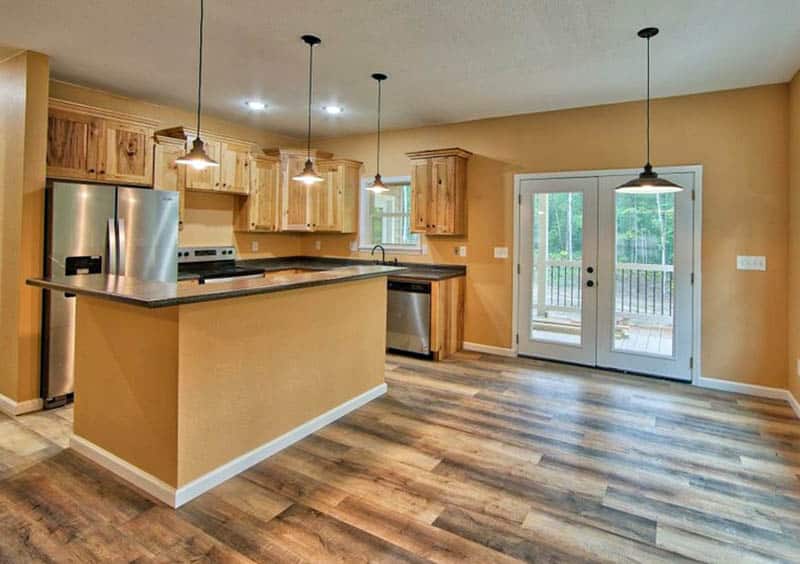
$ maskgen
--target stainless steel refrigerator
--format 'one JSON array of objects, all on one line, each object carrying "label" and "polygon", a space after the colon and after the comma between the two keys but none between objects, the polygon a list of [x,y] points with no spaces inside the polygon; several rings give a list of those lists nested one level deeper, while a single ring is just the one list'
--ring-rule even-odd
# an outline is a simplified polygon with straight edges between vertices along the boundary
[{"label": "stainless steel refrigerator", "polygon": [[[117,274],[146,280],[177,281],[178,217],[178,193],[149,189],[60,182],[51,182],[47,188],[45,255],[45,276],[82,276],[92,274]],[[42,366],[42,396],[46,407],[60,406],[72,397],[74,376],[75,318],[75,296],[61,292],[44,290]]]}]

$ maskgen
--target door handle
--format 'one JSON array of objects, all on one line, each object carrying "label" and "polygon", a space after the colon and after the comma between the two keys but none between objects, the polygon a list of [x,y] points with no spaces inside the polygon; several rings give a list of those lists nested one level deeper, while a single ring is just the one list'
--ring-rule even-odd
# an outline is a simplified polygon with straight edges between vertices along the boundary
[{"label": "door handle", "polygon": [[121,218],[117,220],[119,253],[119,262],[118,273],[121,275],[125,275],[126,234],[125,227],[125,221]]},{"label": "door handle", "polygon": [[593,287],[595,284],[593,280],[588,280],[586,283],[587,286],[589,287]]},{"label": "door handle", "polygon": [[118,248],[117,237],[117,232],[114,218],[109,218],[107,224],[107,233],[109,249],[108,262],[108,274],[117,274],[117,265],[118,267],[117,259],[118,255],[117,252]]},{"label": "door handle", "polygon": [[594,268],[592,266],[588,266],[586,269],[586,272],[591,274],[592,273],[594,272]]}]

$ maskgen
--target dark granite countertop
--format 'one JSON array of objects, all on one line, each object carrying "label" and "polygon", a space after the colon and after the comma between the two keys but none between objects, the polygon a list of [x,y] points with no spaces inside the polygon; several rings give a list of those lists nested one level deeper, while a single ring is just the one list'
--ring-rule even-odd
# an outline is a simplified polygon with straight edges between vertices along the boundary
[{"label": "dark granite countertop", "polygon": [[[376,265],[375,261],[359,259],[327,257],[294,256],[290,257],[284,257],[242,260],[235,262],[239,266],[263,268],[267,271],[295,268],[313,270],[324,270],[349,266],[371,266]],[[400,262],[396,263],[387,262],[385,266],[400,267],[404,269],[391,274],[389,278],[402,279],[411,279],[437,281],[466,275],[466,266]]]},{"label": "dark granite countertop", "polygon": [[[155,308],[289,290],[392,275],[398,274],[402,268],[369,264],[312,269],[315,271],[279,274],[266,278],[248,278],[213,284],[184,284],[141,280],[124,276],[108,275],[91,275],[27,279],[29,285],[81,295],[88,295],[145,307]],[[293,264],[269,270],[281,270],[301,268]]]}]

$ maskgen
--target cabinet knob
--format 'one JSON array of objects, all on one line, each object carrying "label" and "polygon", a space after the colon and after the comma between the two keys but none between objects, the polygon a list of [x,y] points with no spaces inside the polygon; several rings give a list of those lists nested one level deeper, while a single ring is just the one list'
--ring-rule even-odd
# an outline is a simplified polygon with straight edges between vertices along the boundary
[{"label": "cabinet knob", "polygon": [[98,171],[98,174],[105,174],[106,172],[106,171],[101,169],[101,170]]},{"label": "cabinet knob", "polygon": [[214,186],[218,186],[217,187],[221,184],[218,182],[214,184],[216,185]]},{"label": "cabinet knob", "polygon": [[87,172],[91,173],[95,173],[95,169],[91,168],[87,170],[89,171]]}]

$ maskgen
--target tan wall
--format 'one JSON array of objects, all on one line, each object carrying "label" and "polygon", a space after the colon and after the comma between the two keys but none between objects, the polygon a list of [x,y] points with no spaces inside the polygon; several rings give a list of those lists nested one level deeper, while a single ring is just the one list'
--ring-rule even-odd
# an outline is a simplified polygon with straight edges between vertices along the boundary
[{"label": "tan wall", "polygon": [[[768,386],[786,386],[787,186],[788,85],[784,84],[656,100],[653,104],[653,154],[656,165],[700,164],[704,166],[703,269],[703,375]],[[405,151],[458,146],[476,153],[468,165],[468,236],[464,238],[427,238],[428,255],[403,259],[468,265],[465,340],[502,347],[511,347],[512,291],[512,262],[491,257],[493,246],[513,247],[513,175],[517,173],[642,167],[643,156],[643,102],[637,102],[501,118],[384,133],[383,140],[383,176],[408,175],[411,169]],[[374,174],[375,140],[372,134],[319,141],[320,148],[365,162],[365,174]],[[304,236],[304,254],[349,255],[350,236]],[[736,272],[736,254],[766,255],[769,267],[767,273]],[[455,245],[467,244],[468,258],[454,257]],[[323,244],[320,252],[313,245],[318,238]]]},{"label": "tan wall", "polygon": [[328,411],[384,382],[386,303],[386,279],[378,278],[249,297],[180,306],[179,457],[178,484],[182,485]]},{"label": "tan wall", "polygon": [[[240,235],[233,232],[234,195],[192,193],[187,198],[183,229],[181,233],[180,244],[184,246],[226,245],[237,243],[243,256],[253,257],[278,256],[296,254],[299,250],[299,243],[296,238],[288,236]],[[50,87],[52,97],[117,111],[129,113],[157,120],[162,128],[181,125],[195,127],[195,114],[190,110],[160,105],[74,84],[53,80]],[[202,128],[210,131],[251,141],[264,148],[286,145],[297,145],[296,139],[271,133],[265,130],[204,115],[202,119]],[[258,239],[260,248],[257,253],[250,250],[250,241]]]},{"label": "tan wall", "polygon": [[30,52],[22,52],[0,63],[0,265],[0,348],[3,352],[2,368],[0,372],[0,392],[16,401],[38,398],[40,377],[39,338],[41,318],[41,291],[24,285],[25,278],[42,274],[44,177],[46,149],[48,78],[48,60],[46,56]]},{"label": "tan wall", "polygon": [[798,371],[797,364],[800,359],[800,294],[797,290],[800,285],[800,71],[792,79],[789,88],[789,121],[790,125],[789,148],[789,160],[790,164],[789,179],[789,202],[790,224],[789,242],[788,323],[788,351],[787,366],[788,387],[800,402],[800,375]]}]

